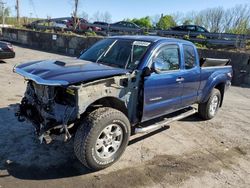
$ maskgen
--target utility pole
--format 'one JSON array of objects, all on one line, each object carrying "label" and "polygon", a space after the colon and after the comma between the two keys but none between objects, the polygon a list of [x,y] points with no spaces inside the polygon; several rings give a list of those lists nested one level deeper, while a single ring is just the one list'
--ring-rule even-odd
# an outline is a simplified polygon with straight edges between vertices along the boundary
[{"label": "utility pole", "polygon": [[74,16],[77,17],[78,10],[79,0],[73,0],[75,1],[74,8]]},{"label": "utility pole", "polygon": [[16,8],[15,6],[16,11],[17,21],[18,25],[20,25],[20,15],[19,4],[19,0],[16,0]]},{"label": "utility pole", "polygon": [[1,0],[0,3],[2,10],[2,27],[4,27],[5,23],[5,4],[7,3],[5,3]]},{"label": "utility pole", "polygon": [[74,29],[76,29],[77,28],[78,20],[77,16],[79,3],[79,0],[74,0],[74,10],[73,14],[74,20]]}]

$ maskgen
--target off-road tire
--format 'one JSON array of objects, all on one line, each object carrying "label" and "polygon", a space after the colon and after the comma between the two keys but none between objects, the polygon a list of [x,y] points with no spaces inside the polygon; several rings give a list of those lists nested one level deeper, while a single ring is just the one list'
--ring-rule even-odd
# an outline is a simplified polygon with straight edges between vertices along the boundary
[{"label": "off-road tire", "polygon": [[[209,120],[215,117],[218,111],[220,105],[221,99],[221,94],[219,90],[214,88],[211,93],[209,99],[208,98],[207,102],[199,104],[198,109],[198,113],[202,119],[207,120]],[[218,102],[217,107],[214,114],[211,114],[210,110],[209,110],[213,99],[216,95],[218,98]]]},{"label": "off-road tire", "polygon": [[[129,139],[131,131],[130,124],[128,118],[121,112],[115,109],[104,107],[105,108],[100,108],[90,113],[82,122],[78,128],[75,136],[74,143],[74,150],[76,156],[83,165],[92,170],[100,170],[109,167],[119,159],[125,150],[127,146]],[[111,157],[106,159],[100,158],[96,152],[95,148],[98,137],[101,132],[109,125],[114,123],[118,124],[122,130],[122,134],[123,138],[120,146],[118,150]]]}]

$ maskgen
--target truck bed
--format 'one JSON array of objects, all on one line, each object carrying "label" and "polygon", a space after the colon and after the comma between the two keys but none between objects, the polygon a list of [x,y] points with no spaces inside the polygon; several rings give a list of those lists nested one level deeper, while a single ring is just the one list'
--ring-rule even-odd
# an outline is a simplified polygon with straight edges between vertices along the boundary
[{"label": "truck bed", "polygon": [[231,84],[230,79],[227,78],[231,78],[233,73],[232,72],[232,67],[231,65],[227,65],[225,66],[209,66],[201,67],[200,86],[199,93],[198,91],[198,96],[200,101],[205,100],[201,97],[206,96],[204,93],[209,93],[209,92],[213,86],[211,85],[216,78],[217,82],[228,80],[226,84],[225,85],[225,89],[227,89]]}]

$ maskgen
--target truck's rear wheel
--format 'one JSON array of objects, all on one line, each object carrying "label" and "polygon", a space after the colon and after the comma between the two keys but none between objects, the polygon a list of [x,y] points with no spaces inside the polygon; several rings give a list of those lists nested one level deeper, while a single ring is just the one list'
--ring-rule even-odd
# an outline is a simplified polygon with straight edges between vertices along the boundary
[{"label": "truck's rear wheel", "polygon": [[214,88],[207,102],[200,104],[199,105],[198,112],[201,117],[206,120],[208,120],[214,118],[218,111],[220,104],[221,98],[221,94],[219,90]]},{"label": "truck's rear wheel", "polygon": [[129,140],[130,132],[130,125],[129,121],[125,115],[121,112],[117,110],[110,108],[100,108],[90,113],[86,119],[82,123],[78,129],[75,136],[74,145],[75,154],[82,164],[93,170],[99,170],[107,167],[111,165],[118,160],[125,150]]}]

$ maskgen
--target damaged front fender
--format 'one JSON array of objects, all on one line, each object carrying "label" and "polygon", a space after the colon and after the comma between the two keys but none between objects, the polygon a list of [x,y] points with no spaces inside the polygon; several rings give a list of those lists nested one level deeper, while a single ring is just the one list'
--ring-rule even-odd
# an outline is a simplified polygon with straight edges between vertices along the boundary
[{"label": "damaged front fender", "polygon": [[138,104],[139,84],[141,80],[141,72],[135,70],[133,73],[99,80],[79,85],[81,86],[71,86],[70,88],[77,90],[76,95],[77,102],[76,103],[77,105],[78,117],[86,111],[89,106],[99,100],[103,98],[114,98],[118,99],[123,102],[126,108],[128,113],[127,115],[130,121],[133,122],[137,119],[137,112],[136,108]]}]

